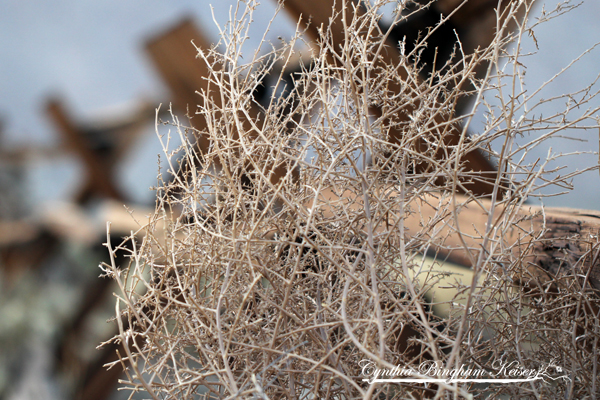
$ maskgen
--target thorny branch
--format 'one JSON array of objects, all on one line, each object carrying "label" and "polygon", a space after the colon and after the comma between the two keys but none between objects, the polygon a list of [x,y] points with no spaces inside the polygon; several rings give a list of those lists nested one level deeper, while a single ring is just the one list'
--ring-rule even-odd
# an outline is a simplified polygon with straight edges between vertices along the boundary
[{"label": "thorny branch", "polygon": [[[228,26],[221,29],[221,50],[197,48],[200,60],[211,65],[211,93],[199,92],[196,116],[207,120],[205,131],[183,126],[176,114],[167,132],[157,126],[172,178],[160,178],[156,210],[140,244],[132,233],[131,264],[124,270],[114,262],[116,249],[109,248],[113,263],[103,266],[105,273],[118,281],[121,292],[117,304],[118,335],[113,339],[125,345],[123,360],[133,371],[122,385],[132,390],[145,390],[154,398],[386,398],[429,397],[444,398],[484,398],[502,395],[575,398],[594,397],[598,383],[598,308],[597,295],[598,232],[577,228],[564,234],[555,228],[561,217],[525,203],[543,187],[564,182],[550,178],[546,160],[525,166],[523,153],[572,126],[598,129],[595,109],[590,108],[572,118],[568,112],[536,119],[528,113],[536,108],[521,87],[520,43],[530,35],[531,1],[513,0],[498,9],[496,36],[489,46],[468,54],[460,41],[446,64],[424,77],[419,58],[433,32],[425,33],[409,54],[390,47],[390,32],[380,26],[379,0],[364,9],[344,0],[331,20],[343,23],[344,43],[340,48],[333,40],[333,26],[321,26],[319,48],[301,49],[301,34],[267,54],[257,52],[249,65],[240,63],[241,46],[257,3],[241,2]],[[441,382],[431,385],[368,384],[364,380],[364,359],[381,368],[414,367],[413,378],[423,378],[422,362],[441,362],[450,368],[466,365],[488,368],[497,360],[518,360],[523,366],[560,365],[573,380],[539,381],[499,385]],[[501,99],[501,107],[488,110],[488,125],[470,137],[474,115],[493,93]],[[493,175],[467,168],[467,154],[486,154],[498,168]],[[454,108],[465,95],[473,99],[472,111],[460,116]],[[399,1],[395,25],[421,9],[415,4],[403,12]],[[264,84],[273,92],[263,101],[252,95]],[[591,84],[579,98],[586,105],[597,93]],[[486,195],[471,190],[476,182],[488,184],[492,191]],[[544,132],[528,142],[514,140],[525,132]],[[544,20],[564,11],[563,5],[553,13],[544,12]],[[200,138],[208,138],[209,148],[199,150]],[[394,50],[398,65],[385,61]]]}]

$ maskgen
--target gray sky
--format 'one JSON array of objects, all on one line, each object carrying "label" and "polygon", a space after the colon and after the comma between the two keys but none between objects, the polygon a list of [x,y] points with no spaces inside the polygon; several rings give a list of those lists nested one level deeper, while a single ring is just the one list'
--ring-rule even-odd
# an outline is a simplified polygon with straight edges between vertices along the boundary
[{"label": "gray sky", "polygon": [[[208,0],[174,0],[169,2],[156,0],[1,0],[0,5],[0,86],[0,114],[5,124],[6,135],[0,145],[11,147],[33,142],[39,145],[54,145],[58,139],[56,133],[44,114],[44,100],[52,93],[63,98],[76,118],[83,120],[97,114],[102,110],[145,98],[157,101],[167,101],[168,95],[143,50],[144,41],[160,30],[168,27],[184,16],[191,16],[209,37],[217,39]],[[539,28],[536,34],[541,50],[529,59],[526,80],[528,90],[535,89],[600,39],[600,1],[587,0],[578,9]],[[82,178],[76,170],[77,160],[66,158],[39,164],[31,174],[29,187],[34,191],[33,202],[68,198]],[[594,79],[600,70],[600,51],[594,51],[544,91],[541,97],[548,98],[554,94],[579,89]],[[575,181],[576,192],[568,196],[548,199],[546,204],[600,209],[600,178],[595,170]],[[557,140],[540,149],[534,156],[545,157],[550,144],[555,151],[598,150],[598,131],[579,133],[580,138],[589,139],[588,143]],[[274,11],[273,1],[264,0],[255,16],[248,52],[260,38]],[[136,164],[138,159],[151,159],[150,165],[156,165],[156,155],[161,149],[150,134],[148,141],[141,143],[128,165]],[[289,36],[292,26],[283,12],[269,37]],[[232,0],[214,1],[217,22],[225,24]],[[571,169],[596,164],[597,155],[566,160]],[[140,181],[136,176],[148,167],[137,171],[130,172],[129,182]],[[154,170],[145,178],[152,185]],[[533,52],[533,41],[524,44]],[[548,2],[547,9],[553,8],[553,2]],[[592,104],[600,106],[600,99]]]},{"label": "gray sky", "polygon": [[[600,41],[600,2],[593,0],[587,0],[582,2],[573,0],[572,4],[581,4],[579,7],[564,15],[538,26],[535,30],[539,51],[536,47],[532,38],[527,37],[522,44],[524,54],[533,53],[520,61],[528,66],[525,77],[525,88],[528,93],[533,93],[583,53]],[[553,97],[582,90],[597,79],[600,72],[600,48],[596,48],[542,89],[529,104],[530,110],[538,99],[549,99]],[[600,177],[598,171],[594,170],[578,176],[573,183],[575,190],[567,195],[543,199],[546,205],[591,209],[600,209]],[[531,162],[538,158],[543,162],[551,149],[553,154],[581,151],[598,152],[599,133],[597,129],[583,131],[569,130],[563,134],[586,142],[554,138],[537,147],[526,159]],[[598,165],[598,154],[589,154],[565,157],[549,165],[554,167],[567,166],[557,173],[564,176],[566,172]],[[562,99],[544,105],[532,111],[535,115],[550,116],[565,108],[566,101]],[[557,3],[550,1],[538,3],[534,16],[539,15],[543,6],[548,11],[554,8]],[[596,98],[585,107],[594,108],[600,107],[600,98]],[[537,135],[533,133],[517,140],[521,143],[534,139]],[[570,114],[572,118],[582,114],[583,110],[574,109]],[[548,188],[543,193],[556,193],[562,189]],[[591,91],[600,91],[600,86],[596,83]]]},{"label": "gray sky", "polygon": [[[217,40],[217,33],[208,1],[176,0],[167,2],[155,0],[3,0],[0,4],[0,74],[5,78],[0,81],[0,115],[4,115],[9,131],[8,145],[31,141],[51,143],[56,139],[53,129],[43,114],[43,101],[50,94],[56,94],[63,97],[78,117],[84,118],[105,107],[110,107],[146,96],[152,98],[165,98],[166,92],[143,50],[144,41],[161,30],[169,27],[185,16],[191,16],[209,37]],[[252,39],[256,40],[275,11],[272,2],[266,0],[255,17],[256,27]],[[229,7],[236,2],[230,0],[215,1],[215,17],[222,24],[228,20]],[[287,33],[287,24],[279,24],[283,31]]]}]

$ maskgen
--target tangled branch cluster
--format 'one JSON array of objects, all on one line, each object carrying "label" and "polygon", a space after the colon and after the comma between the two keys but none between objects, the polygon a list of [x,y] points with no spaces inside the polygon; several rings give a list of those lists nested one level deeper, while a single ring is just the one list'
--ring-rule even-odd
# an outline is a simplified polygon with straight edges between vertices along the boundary
[{"label": "tangled branch cluster", "polygon": [[[426,34],[414,50],[389,63],[387,33],[379,28],[379,3],[358,10],[349,4],[334,20],[344,25],[345,45],[336,47],[331,29],[324,27],[318,49],[298,51],[300,36],[245,65],[238,62],[246,27],[256,5],[250,2],[239,19],[230,22],[221,39],[223,52],[198,48],[199,61],[211,65],[208,90],[200,93],[196,119],[207,122],[204,130],[184,126],[174,114],[170,131],[161,135],[172,179],[160,182],[156,210],[141,239],[131,238],[116,251],[129,251],[131,263],[126,267],[105,266],[106,273],[117,281],[122,289],[117,302],[119,333],[112,339],[123,345],[122,359],[129,373],[124,388],[146,391],[153,399],[229,398],[313,399],[388,398],[510,395],[577,398],[597,392],[598,306],[583,281],[572,275],[546,281],[523,257],[543,238],[526,206],[527,196],[547,184],[545,164],[523,165],[515,156],[539,144],[538,140],[516,145],[517,136],[541,126],[551,135],[587,121],[595,110],[566,123],[562,116],[514,118],[528,98],[520,89],[519,41],[525,34],[531,3],[515,0],[499,14],[497,37],[489,47],[465,55],[459,43],[450,61],[424,79],[418,53],[426,44]],[[363,379],[372,366],[385,369],[401,365],[424,375],[422,365],[489,367],[499,361],[516,361],[530,369],[545,365],[561,366],[569,378],[498,385],[446,382],[431,384],[371,384]],[[485,129],[470,137],[466,133],[475,112],[460,116],[455,109],[465,96],[475,100],[474,110],[485,106],[484,93],[512,91],[499,109],[489,108]],[[467,168],[466,159],[477,151],[498,166],[498,173]],[[479,226],[460,217],[470,210],[487,222]],[[261,103],[254,96],[262,84],[274,93]],[[474,188],[477,183],[487,185],[491,193],[483,197]],[[469,268],[454,267],[449,260],[462,260]],[[518,43],[513,54],[505,46],[512,41]],[[594,257],[594,242],[585,257]]]}]

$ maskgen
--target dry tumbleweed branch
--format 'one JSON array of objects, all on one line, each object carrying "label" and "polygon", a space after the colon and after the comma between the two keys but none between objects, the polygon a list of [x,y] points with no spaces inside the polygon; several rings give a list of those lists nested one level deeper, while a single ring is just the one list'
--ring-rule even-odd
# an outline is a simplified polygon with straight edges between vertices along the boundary
[{"label": "dry tumbleweed branch", "polygon": [[[521,162],[524,153],[567,128],[595,127],[595,109],[588,109],[573,119],[569,113],[542,117],[527,113],[529,94],[521,89],[520,42],[533,31],[526,27],[532,2],[521,0],[499,2],[496,35],[490,46],[467,52],[459,41],[445,63],[426,72],[421,56],[429,35],[425,32],[410,52],[403,41],[397,49],[390,47],[389,33],[379,25],[381,2],[357,6],[346,0],[339,3],[330,26],[321,26],[318,50],[300,50],[300,36],[245,65],[240,63],[240,50],[255,4],[250,1],[223,32],[220,45],[224,51],[198,49],[199,61],[210,65],[209,89],[199,93],[196,117],[205,119],[207,130],[185,127],[174,114],[171,131],[161,135],[172,180],[160,182],[156,209],[141,241],[131,236],[131,245],[109,251],[129,251],[131,262],[124,270],[114,264],[103,268],[122,288],[117,301],[118,335],[113,339],[123,345],[122,361],[128,368],[124,388],[146,391],[153,399],[223,398],[320,399],[435,397],[442,398],[506,396],[581,398],[598,393],[598,305],[592,288],[597,275],[581,273],[586,265],[597,265],[598,239],[578,231],[567,239],[579,244],[577,256],[551,255],[560,266],[546,268],[537,253],[552,245],[544,209],[531,209],[525,201],[543,186],[563,183],[569,176],[552,181],[544,160],[530,166]],[[431,378],[431,367],[461,370],[461,366],[500,373],[506,364],[526,369],[546,367],[543,379],[500,383],[455,381],[370,384],[376,367],[383,372],[399,367],[412,371],[405,379]],[[466,135],[476,110],[486,106],[485,97],[497,95],[502,105],[486,110],[487,125],[473,136]],[[419,7],[398,2],[395,25],[417,12]],[[583,109],[595,94],[591,86],[570,99]],[[498,171],[478,169],[469,164],[476,156],[493,162]],[[472,111],[460,116],[455,109],[467,96],[474,100]],[[516,138],[539,130],[543,133],[526,143]],[[335,26],[342,26],[343,46],[337,44]],[[256,93],[267,88],[268,96],[257,100]],[[452,259],[470,268],[452,265]]]}]

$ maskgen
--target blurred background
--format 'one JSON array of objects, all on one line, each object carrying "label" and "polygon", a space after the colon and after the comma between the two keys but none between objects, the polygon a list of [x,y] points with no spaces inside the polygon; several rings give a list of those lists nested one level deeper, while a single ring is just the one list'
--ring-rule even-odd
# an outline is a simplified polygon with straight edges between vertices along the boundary
[{"label": "blurred background", "polygon": [[[175,0],[168,2],[153,0],[107,1],[71,0],[5,0],[0,3],[0,115],[0,399],[112,399],[127,398],[115,391],[119,371],[106,373],[101,364],[110,361],[115,349],[96,350],[96,346],[114,333],[115,325],[105,323],[114,313],[111,283],[99,279],[99,263],[106,260],[106,220],[113,221],[113,236],[124,236],[137,226],[123,205],[142,223],[153,210],[159,153],[163,153],[155,129],[155,110],[162,102],[164,111],[174,96],[147,50],[147,43],[186,20],[196,25],[209,43],[218,41],[217,23],[224,26],[236,8],[234,0],[221,0],[210,5],[208,0]],[[523,43],[523,53],[528,53],[525,86],[531,93],[600,40],[600,2],[588,0],[570,12],[537,28],[538,51],[531,37]],[[596,80],[600,71],[600,52],[595,49],[537,94],[541,100],[582,89]],[[573,179],[573,192],[543,199],[546,205],[600,210],[600,178],[596,169]],[[570,138],[556,138],[545,143],[529,156],[544,159],[550,152],[598,152],[599,131],[568,131]],[[257,10],[244,53],[250,59],[275,12],[275,1],[264,0]],[[284,11],[274,20],[266,39],[275,42],[281,37],[291,37],[295,25]],[[557,174],[598,165],[597,153],[564,158],[560,162],[568,167]],[[538,0],[535,14],[555,8],[556,2]],[[538,112],[549,116],[554,107],[564,107],[565,101],[550,103]],[[483,116],[477,116],[473,132],[483,127]],[[548,188],[546,194],[561,192],[562,188]],[[588,106],[600,107],[600,99],[594,99]]]}]

